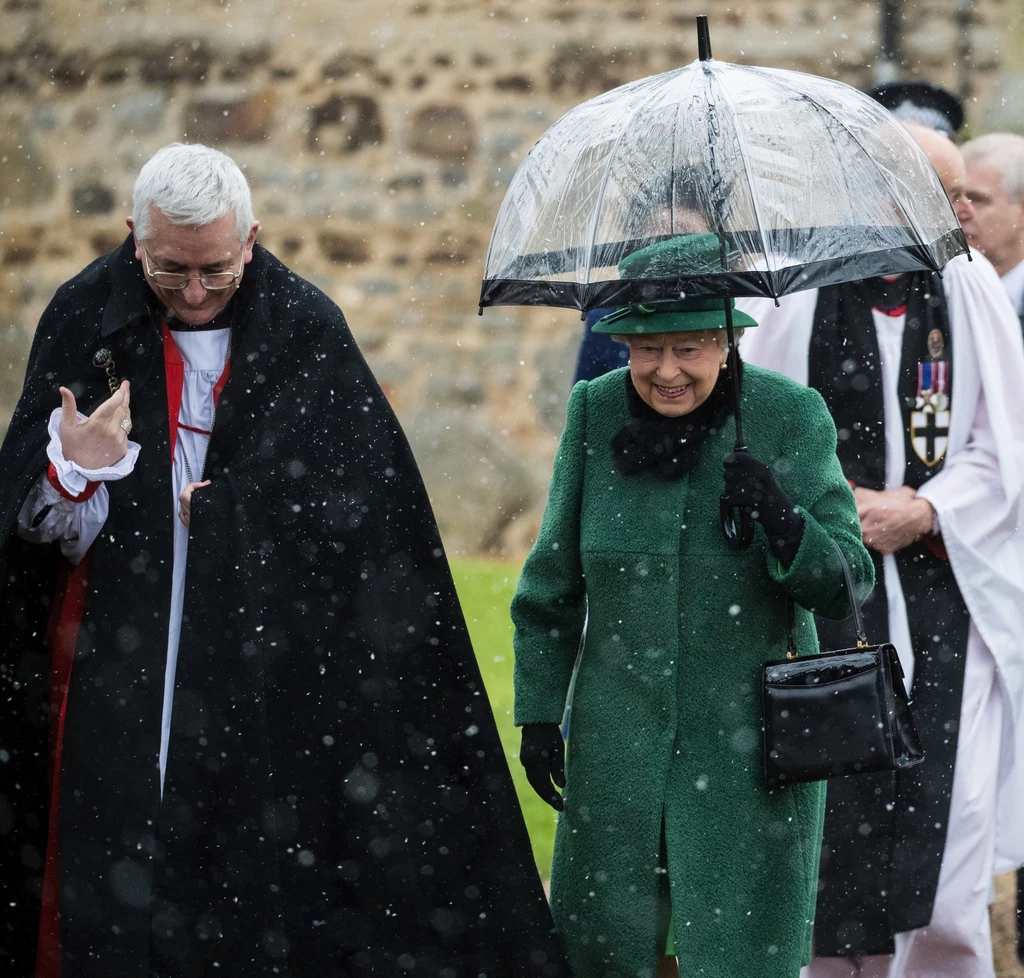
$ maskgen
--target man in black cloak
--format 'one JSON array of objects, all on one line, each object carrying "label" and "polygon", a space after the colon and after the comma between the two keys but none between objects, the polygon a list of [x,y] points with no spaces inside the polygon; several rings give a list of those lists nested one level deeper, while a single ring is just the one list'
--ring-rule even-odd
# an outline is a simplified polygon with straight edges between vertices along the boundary
[{"label": "man in black cloak", "polygon": [[63,285],[39,322],[22,395],[0,452],[2,569],[0,600],[0,969],[5,978],[119,978],[435,976],[551,976],[567,974],[428,499],[404,436],[334,303],[258,245],[246,180],[231,159],[207,147],[175,145],[160,150],[139,173],[127,241]]}]

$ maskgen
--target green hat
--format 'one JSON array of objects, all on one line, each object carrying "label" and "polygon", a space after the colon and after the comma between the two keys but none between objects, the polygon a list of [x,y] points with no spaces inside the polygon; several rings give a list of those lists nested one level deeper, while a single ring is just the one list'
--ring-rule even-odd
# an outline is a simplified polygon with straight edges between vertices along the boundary
[{"label": "green hat", "polygon": [[[591,328],[594,333],[633,335],[725,328],[725,302],[723,298],[695,297],[654,303],[625,306],[597,321]],[[714,233],[707,232],[673,237],[656,243],[630,254],[619,263],[620,278],[669,279],[721,272],[720,241]],[[756,321],[741,311],[733,311],[733,324],[737,329],[757,326]],[[734,299],[728,298],[729,306],[735,310]]]}]

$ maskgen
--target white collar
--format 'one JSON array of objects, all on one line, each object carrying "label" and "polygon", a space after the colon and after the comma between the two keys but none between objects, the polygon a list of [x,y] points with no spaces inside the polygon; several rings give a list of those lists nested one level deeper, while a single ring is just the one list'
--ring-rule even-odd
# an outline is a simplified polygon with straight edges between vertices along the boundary
[{"label": "white collar", "polygon": [[179,353],[183,360],[186,372],[199,371],[223,371],[230,334],[230,328],[225,327],[218,329],[209,329],[173,331],[173,338]]},{"label": "white collar", "polygon": [[1022,261],[1000,278],[1015,311],[1020,314],[1024,305],[1024,261]]}]

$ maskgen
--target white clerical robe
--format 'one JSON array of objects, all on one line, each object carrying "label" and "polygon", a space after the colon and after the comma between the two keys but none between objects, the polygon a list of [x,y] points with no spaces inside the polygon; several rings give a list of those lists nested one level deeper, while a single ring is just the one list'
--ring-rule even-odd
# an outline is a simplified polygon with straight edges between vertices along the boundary
[{"label": "white clerical robe", "polygon": [[1013,308],[1020,314],[1024,309],[1024,260],[1008,271],[1005,275],[1001,276],[1001,282]]},{"label": "white clerical robe", "polygon": [[[230,328],[204,330],[172,330],[173,339],[183,362],[183,384],[174,457],[170,472],[167,501],[174,514],[173,564],[159,760],[162,791],[165,776],[173,708],[174,686],[184,598],[189,532],[178,517],[179,497],[190,481],[200,481],[215,412],[214,389],[225,370],[228,353]],[[79,563],[101,531],[108,513],[109,493],[102,484],[87,501],[76,503],[61,495],[43,474],[29,494],[19,514],[18,535],[35,542],[59,541],[63,553],[74,563]],[[132,471],[141,446],[130,441],[126,455],[114,466],[99,470],[85,470],[64,458],[59,434],[60,412],[58,407],[50,417],[48,455],[67,494],[80,496],[90,481],[105,482],[123,478]],[[39,514],[49,505],[49,511],[40,521]]]},{"label": "white clerical robe", "polygon": [[[953,407],[944,469],[917,491],[934,507],[951,565],[971,616],[958,748],[947,840],[931,927],[897,937],[897,952],[891,965],[855,973],[897,976],[946,975],[956,978],[988,978],[992,973],[986,907],[992,873],[1008,871],[1024,863],[1024,722],[1024,540],[1019,533],[1024,512],[1024,435],[1015,396],[1024,380],[1024,350],[1019,323],[990,264],[976,253],[950,261],[943,273],[953,345]],[[785,297],[776,308],[771,300],[743,299],[736,304],[761,324],[745,333],[741,346],[745,359],[807,383],[809,345],[818,296],[814,290]],[[902,485],[905,442],[897,390],[904,318],[875,313],[885,409],[887,489]],[[890,635],[912,675],[911,646],[905,604],[893,557],[885,558]],[[932,957],[926,931],[946,929],[942,963]],[[841,960],[815,959],[813,975],[843,974]]]}]

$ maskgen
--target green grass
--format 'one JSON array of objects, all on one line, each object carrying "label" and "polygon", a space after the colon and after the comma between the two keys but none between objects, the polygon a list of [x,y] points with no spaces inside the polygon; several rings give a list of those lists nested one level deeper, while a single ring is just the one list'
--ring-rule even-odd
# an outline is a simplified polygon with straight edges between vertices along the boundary
[{"label": "green grass", "polygon": [[476,559],[452,559],[453,576],[489,698],[529,832],[541,878],[549,879],[551,866],[556,816],[554,811],[537,796],[527,782],[518,758],[520,732],[513,724],[512,647],[512,625],[509,616],[509,606],[515,590],[519,566]]}]

